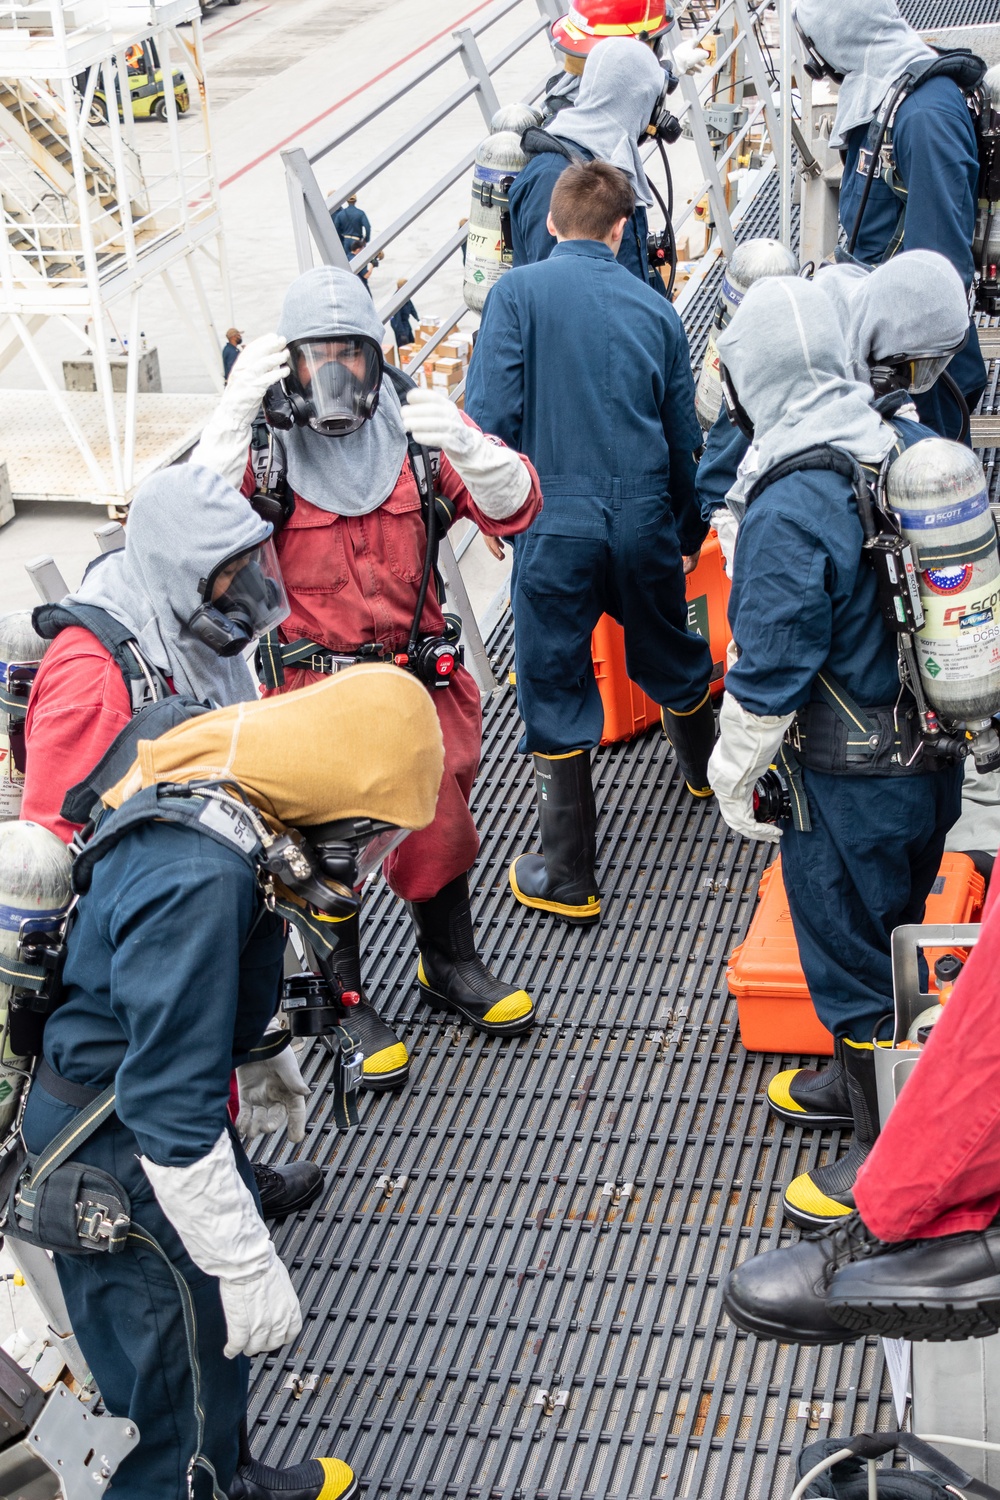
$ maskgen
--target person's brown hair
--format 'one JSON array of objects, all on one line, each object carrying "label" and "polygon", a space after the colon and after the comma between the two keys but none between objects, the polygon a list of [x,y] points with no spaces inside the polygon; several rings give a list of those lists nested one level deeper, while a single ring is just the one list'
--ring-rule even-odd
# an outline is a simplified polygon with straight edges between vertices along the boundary
[{"label": "person's brown hair", "polygon": [[631,216],[635,208],[635,195],[628,177],[620,170],[601,160],[569,165],[558,179],[552,192],[549,210],[558,233],[564,239],[606,240],[618,220]]}]

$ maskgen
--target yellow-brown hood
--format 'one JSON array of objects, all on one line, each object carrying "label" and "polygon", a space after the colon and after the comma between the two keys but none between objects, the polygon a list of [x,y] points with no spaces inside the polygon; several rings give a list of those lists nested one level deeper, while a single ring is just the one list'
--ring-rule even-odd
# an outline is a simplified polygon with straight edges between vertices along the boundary
[{"label": "yellow-brown hood", "polygon": [[138,742],[136,759],[126,776],[102,797],[106,805],[116,808],[141,789],[160,783],[187,783],[200,780],[234,782],[272,825],[306,826],[349,817],[368,817],[412,830],[426,827],[433,819],[444,760],[442,734],[430,693],[415,678],[391,665],[362,663],[328,680],[290,693],[248,703],[238,703],[192,719],[154,740]]}]

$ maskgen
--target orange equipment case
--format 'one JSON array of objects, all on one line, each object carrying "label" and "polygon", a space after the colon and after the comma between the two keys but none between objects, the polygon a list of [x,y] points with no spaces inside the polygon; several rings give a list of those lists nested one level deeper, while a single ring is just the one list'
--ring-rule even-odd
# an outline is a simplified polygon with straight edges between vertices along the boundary
[{"label": "orange equipment case", "polygon": [[[727,973],[728,988],[736,996],[742,1044],[749,1051],[807,1055],[833,1055],[833,1038],[816,1016],[800,963],[782,876],[780,856],[763,872],[759,887],[759,902],[745,941],[731,952]],[[926,923],[962,923],[978,921],[983,905],[986,884],[966,855],[946,852],[926,904]]]},{"label": "orange equipment case", "polygon": [[[603,615],[592,636],[592,658],[604,709],[605,722],[601,745],[629,739],[660,721],[660,708],[627,676],[623,628],[608,615]],[[689,627],[709,641],[713,661],[712,694],[722,693],[726,653],[731,636],[727,613],[730,584],[723,565],[722,551],[715,531],[710,531],[702,547],[698,565],[686,581]]]}]

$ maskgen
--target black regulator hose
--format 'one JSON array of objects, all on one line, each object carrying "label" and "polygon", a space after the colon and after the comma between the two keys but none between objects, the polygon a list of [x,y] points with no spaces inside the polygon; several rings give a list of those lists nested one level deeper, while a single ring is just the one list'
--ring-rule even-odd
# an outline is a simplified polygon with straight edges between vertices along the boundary
[{"label": "black regulator hose", "polygon": [[654,182],[647,178],[647,182],[665,220],[664,237],[667,243],[670,273],[666,289],[667,299],[671,298],[675,282],[677,269],[677,251],[676,240],[672,224],[673,202],[673,190],[672,177],[666,152],[663,141],[658,136],[657,143],[664,166],[667,186],[667,198],[666,203]]},{"label": "black regulator hose", "polygon": [[940,375],[939,379],[949,393],[958,408],[961,418],[961,430],[957,441],[965,443],[970,436],[971,426],[970,412],[963,393],[947,370]]},{"label": "black regulator hose", "polygon": [[438,546],[438,516],[430,458],[426,447],[421,447],[421,454],[425,477],[427,513],[426,522],[427,540],[423,570],[406,654],[412,659],[416,652],[420,630],[420,625],[428,591],[431,574],[436,562]]},{"label": "black regulator hose", "polygon": [[870,157],[862,196],[847,247],[847,255],[853,256],[865,210],[869,199],[887,129],[900,95],[912,82],[910,74],[904,74],[897,84],[887,108],[883,113],[876,142]]}]

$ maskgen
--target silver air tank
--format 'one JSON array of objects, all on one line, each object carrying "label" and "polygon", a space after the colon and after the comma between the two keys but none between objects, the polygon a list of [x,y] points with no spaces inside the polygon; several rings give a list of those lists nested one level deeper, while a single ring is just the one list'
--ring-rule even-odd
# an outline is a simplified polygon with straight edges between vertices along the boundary
[{"label": "silver air tank", "polygon": [[973,246],[973,254],[977,269],[988,275],[989,266],[1000,262],[1000,64],[996,64],[986,73],[981,86],[983,98],[983,114],[981,122],[980,171],[976,225]]},{"label": "silver air tank", "polygon": [[[18,958],[22,937],[30,933],[55,933],[62,924],[71,899],[69,850],[55,834],[38,824],[26,821],[12,821],[0,824],[0,956],[6,959]],[[0,1063],[0,1138],[7,1133],[13,1123],[23,1082],[26,1060],[15,1058],[5,1037]],[[12,988],[0,981],[0,1027],[6,1028]]]},{"label": "silver air tank", "polygon": [[20,611],[0,616],[0,822],[19,818],[24,782],[24,720],[30,687],[48,643],[36,634],[32,627],[30,611]]},{"label": "silver air tank", "polygon": [[750,286],[757,281],[772,276],[793,276],[798,274],[798,265],[792,253],[778,241],[770,238],[759,238],[737,245],[725,269],[715,315],[696,389],[696,413],[705,432],[713,426],[721,410],[722,399],[716,333],[727,326]]},{"label": "silver air tank", "polygon": [[914,444],[892,464],[887,481],[887,499],[914,554],[925,621],[914,639],[921,685],[930,707],[945,719],[966,726],[977,765],[984,770],[1000,765],[1000,746],[990,720],[1000,709],[1000,558],[984,473],[976,454],[962,444],[936,437]]},{"label": "silver air tank", "polygon": [[468,308],[477,312],[482,309],[489,289],[512,264],[512,247],[510,242],[508,196],[511,186],[527,159],[521,145],[521,137],[525,130],[542,121],[538,111],[527,105],[512,105],[501,109],[493,116],[491,134],[482,141],[476,154],[468,228],[463,295]]}]

